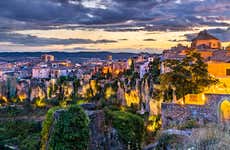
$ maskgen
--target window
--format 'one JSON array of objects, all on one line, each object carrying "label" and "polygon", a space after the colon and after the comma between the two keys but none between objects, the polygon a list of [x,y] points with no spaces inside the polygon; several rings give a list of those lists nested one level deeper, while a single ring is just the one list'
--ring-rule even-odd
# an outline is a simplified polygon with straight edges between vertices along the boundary
[{"label": "window", "polygon": [[209,42],[209,48],[211,48],[212,44],[212,42]]},{"label": "window", "polygon": [[226,75],[229,76],[230,76],[230,69],[226,69]]}]

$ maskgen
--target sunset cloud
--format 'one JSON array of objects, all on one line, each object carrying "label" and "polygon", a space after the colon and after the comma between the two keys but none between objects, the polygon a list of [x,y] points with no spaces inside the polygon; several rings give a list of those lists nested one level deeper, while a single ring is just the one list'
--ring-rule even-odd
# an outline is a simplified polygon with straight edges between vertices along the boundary
[{"label": "sunset cloud", "polygon": [[74,38],[67,39],[49,38],[43,38],[35,36],[19,34],[15,33],[8,33],[0,32],[0,42],[10,42],[16,44],[22,44],[28,46],[39,46],[56,45],[62,45],[79,44],[93,44],[110,43],[114,43],[118,42],[114,40],[101,39],[103,40],[95,40],[85,39],[72,39]]},{"label": "sunset cloud", "polygon": [[[117,32],[134,32],[138,33],[142,31],[149,33],[160,31],[166,32],[173,31],[187,31],[191,30],[195,27],[199,28],[204,26],[211,27],[230,27],[230,4],[229,0],[2,0],[0,3],[0,42],[9,42],[13,44],[20,44],[28,46],[46,46],[54,44],[59,45],[84,44],[92,44],[111,43],[111,49],[118,47],[127,47],[128,41],[132,42],[133,40],[127,37],[117,36],[117,38],[103,36],[103,38],[92,39],[92,36],[101,34],[101,30],[106,31],[105,35]],[[64,30],[96,31],[94,33],[83,38],[79,37],[62,37],[64,34],[57,34],[57,37],[47,38],[36,36],[36,30],[48,31],[55,30]],[[225,42],[229,42],[229,31],[221,31],[213,29],[209,31],[220,38]],[[143,36],[141,45],[151,43],[145,41],[151,41],[156,45],[156,37]],[[173,43],[186,41],[186,39],[176,39],[172,36],[171,39],[166,41]],[[20,34],[14,32],[16,31],[29,31],[35,31],[30,34]],[[158,45],[160,49],[165,47]],[[126,44],[123,46],[117,45],[119,44]],[[149,44],[145,46],[149,48]],[[129,49],[133,49],[131,45]],[[157,45],[152,46],[157,48]]]}]

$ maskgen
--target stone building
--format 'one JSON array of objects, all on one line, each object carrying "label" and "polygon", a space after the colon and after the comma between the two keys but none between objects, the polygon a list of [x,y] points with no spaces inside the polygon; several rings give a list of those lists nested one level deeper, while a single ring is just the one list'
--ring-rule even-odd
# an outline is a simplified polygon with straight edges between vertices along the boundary
[{"label": "stone building", "polygon": [[41,56],[41,60],[45,62],[49,62],[54,61],[55,57],[52,55],[45,54]]},{"label": "stone building", "polygon": [[230,52],[227,50],[221,49],[221,45],[220,40],[211,35],[206,31],[201,31],[198,35],[192,42],[191,47],[186,47],[182,45],[178,45],[177,47],[174,47],[170,50],[164,51],[162,55],[161,73],[165,73],[170,71],[170,69],[164,66],[164,60],[171,59],[182,60],[190,50],[194,50],[199,53],[203,57],[205,62],[207,63],[207,67],[209,74],[217,78],[220,82],[216,85],[211,86],[206,88],[203,93],[197,94],[190,94],[186,95],[184,99],[180,99],[176,102],[172,103],[162,103],[162,116],[163,128],[169,127],[177,124],[182,124],[189,120],[196,120],[198,123],[203,124],[209,122],[224,122],[230,120],[230,76]]},{"label": "stone building", "polygon": [[220,40],[215,37],[211,35],[205,30],[203,31],[201,31],[196,38],[195,37],[192,41],[191,47],[193,48],[200,49],[221,49],[221,44]]},{"label": "stone building", "polygon": [[32,78],[42,79],[43,78],[50,78],[50,68],[46,67],[34,67],[32,70]]},{"label": "stone building", "polygon": [[[126,62],[121,60],[117,60],[119,61],[115,61],[108,64],[108,63],[103,64],[102,67],[102,73],[104,74],[108,74],[109,72],[112,76],[116,76],[125,71],[127,67],[126,66]],[[99,68],[101,67],[100,65]]]},{"label": "stone building", "polygon": [[200,54],[201,56],[208,65],[208,72],[218,78],[229,77],[230,73],[230,52],[229,50],[221,49],[221,44],[220,40],[215,37],[211,35],[205,30],[206,31],[201,31],[192,41],[191,47],[184,46],[180,44],[177,45],[179,46],[173,47],[169,50],[164,50],[161,59],[162,62],[161,67],[161,73],[169,72],[170,71],[166,66],[165,68],[164,62],[165,60],[172,59],[181,60],[186,57],[186,55],[189,51],[193,50]]}]

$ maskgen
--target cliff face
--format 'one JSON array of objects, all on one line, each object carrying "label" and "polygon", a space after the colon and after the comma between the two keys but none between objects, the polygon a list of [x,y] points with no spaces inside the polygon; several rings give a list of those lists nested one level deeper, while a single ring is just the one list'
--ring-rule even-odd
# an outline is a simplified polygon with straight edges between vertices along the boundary
[{"label": "cliff face", "polygon": [[110,125],[106,125],[106,121],[105,114],[103,110],[96,110],[96,108],[95,104],[82,104],[81,106],[83,107],[90,120],[89,129],[90,127],[90,133],[89,150],[96,150],[94,149],[103,150],[107,149],[110,150],[121,150],[125,147],[124,146],[121,142],[121,141],[118,137],[117,131]]},{"label": "cliff face", "polygon": [[113,128],[111,126],[107,126],[105,123],[105,115],[103,111],[101,110],[86,110],[86,112],[89,117],[90,121],[90,126],[89,124],[90,130],[90,135],[89,150],[96,150],[94,149],[102,150],[106,149],[111,150],[122,150],[124,146],[123,146],[118,137],[117,131]]}]

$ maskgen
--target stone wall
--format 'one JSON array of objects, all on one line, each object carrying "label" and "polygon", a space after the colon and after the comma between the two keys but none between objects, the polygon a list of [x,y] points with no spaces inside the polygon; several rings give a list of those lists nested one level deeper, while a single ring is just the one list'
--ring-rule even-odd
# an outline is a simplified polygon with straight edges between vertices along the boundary
[{"label": "stone wall", "polygon": [[206,99],[206,103],[203,105],[183,105],[171,103],[162,103],[162,108],[161,112],[162,118],[162,127],[165,128],[169,128],[176,125],[182,124],[189,120],[196,120],[200,125],[205,124],[211,122],[218,123],[220,120],[219,108],[222,101],[226,100],[230,100],[230,94],[205,94]]},{"label": "stone wall", "polygon": [[89,104],[83,104],[81,105],[85,111],[88,116],[90,120],[89,129],[90,127],[90,133],[89,150],[96,150],[94,149],[101,150],[106,150],[104,149],[113,150],[119,150],[124,149],[125,146],[122,144],[121,139],[119,139],[117,131],[110,125],[106,125],[106,121],[105,112],[102,110],[98,110],[96,109],[96,105],[91,103],[87,103]]},{"label": "stone wall", "polygon": [[104,132],[105,119],[104,112],[100,110],[93,110],[95,111],[91,110],[91,111],[86,110],[86,112],[90,119],[90,140],[89,149],[93,149],[94,148],[98,149],[103,145],[105,144],[103,142],[105,141]]},{"label": "stone wall", "polygon": [[89,150],[96,150],[94,149],[101,150],[107,149],[110,150],[119,150],[123,149],[124,145],[121,144],[119,137],[118,139],[118,134],[116,130],[110,126],[106,126],[105,121],[105,115],[103,110],[85,110],[88,116],[89,116],[90,122],[89,126],[90,128],[90,135]]}]

